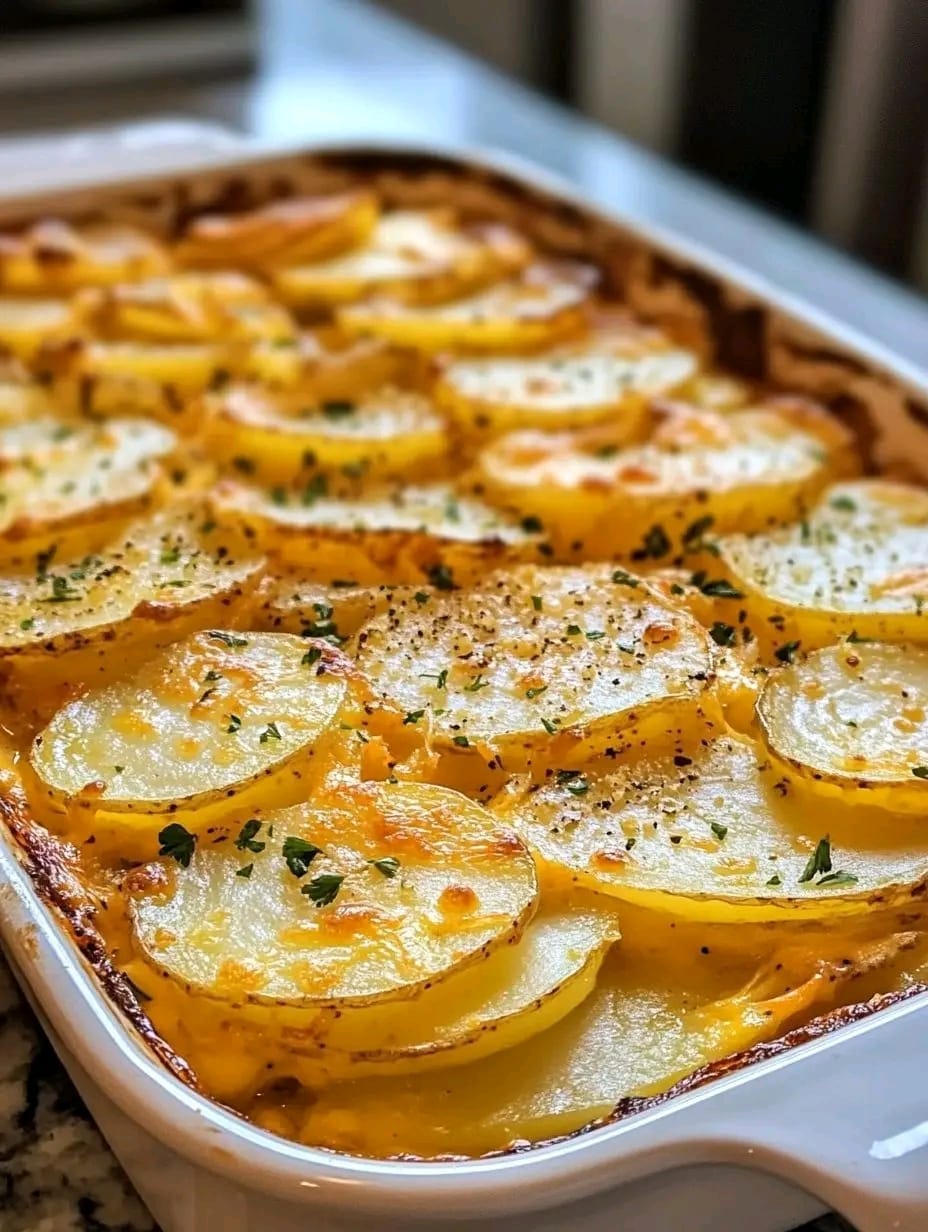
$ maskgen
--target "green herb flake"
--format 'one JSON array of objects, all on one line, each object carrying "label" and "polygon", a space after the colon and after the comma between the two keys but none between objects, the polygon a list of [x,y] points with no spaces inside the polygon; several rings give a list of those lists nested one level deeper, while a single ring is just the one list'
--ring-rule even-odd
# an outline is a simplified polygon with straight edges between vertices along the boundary
[{"label": "green herb flake", "polygon": [[476,693],[482,689],[490,687],[491,682],[483,678],[482,674],[479,673],[468,685],[464,686],[464,691]]},{"label": "green herb flake", "polygon": [[920,779],[928,779],[928,766],[924,765],[920,765],[912,768],[912,775]]},{"label": "green herb flake", "polygon": [[798,640],[794,640],[786,643],[775,651],[775,657],[781,662],[787,664],[793,662],[795,655],[802,643]]},{"label": "green herb flake", "polygon": [[250,879],[253,871],[254,864],[252,862],[238,869],[235,875],[240,878],[246,879]]},{"label": "green herb flake", "polygon": [[437,563],[427,569],[426,573],[429,581],[437,589],[443,591],[450,591],[458,588],[454,582],[452,569],[444,563]]},{"label": "green herb flake", "polygon": [[810,857],[799,880],[800,884],[811,882],[816,875],[831,873],[832,869],[830,838],[826,835],[819,840],[814,851]]},{"label": "green herb flake", "polygon": [[528,533],[540,533],[543,529],[543,524],[537,516],[529,515],[522,518],[521,523],[522,530]]},{"label": "green herb flake", "polygon": [[275,740],[279,741],[282,737],[276,722],[269,722],[265,728],[261,733],[259,737],[259,742],[263,744],[267,743],[271,740]]},{"label": "green herb flake", "polygon": [[541,595],[532,595],[531,600],[533,608],[536,612],[542,610],[543,601]]},{"label": "green herb flake", "polygon": [[542,685],[529,688],[526,692],[526,698],[532,700],[533,700],[547,691],[548,687],[547,685]]},{"label": "green herb flake", "polygon": [[35,621],[35,617],[27,617],[20,621],[19,627],[23,631],[27,631],[33,628]]},{"label": "green herb flake", "polygon": [[396,857],[389,856],[366,861],[381,874],[389,879],[395,878],[400,868],[400,862]]},{"label": "green herb flake", "polygon": [[413,711],[407,712],[403,720],[403,725],[413,725],[418,723],[425,713],[425,709],[421,709]]},{"label": "green herb flake", "polygon": [[457,735],[453,737],[453,744],[457,746],[466,748],[471,746],[468,737],[464,735]]},{"label": "green herb flake", "polygon": [[356,407],[353,402],[345,400],[330,400],[322,403],[322,412],[327,418],[335,420],[341,419],[351,415],[355,412]]},{"label": "green herb flake", "polygon": [[839,495],[829,502],[831,507],[836,510],[848,512],[855,512],[857,509],[857,504],[852,498],[846,495]]},{"label": "green herb flake", "polygon": [[622,569],[617,569],[612,572],[611,579],[613,583],[629,587],[636,588],[639,586],[639,579]]},{"label": "green herb flake", "polygon": [[236,649],[245,647],[249,644],[247,638],[239,637],[226,632],[214,630],[207,631],[207,636],[211,639],[221,643],[227,647]]},{"label": "green herb flake", "polygon": [[415,602],[420,606],[423,606],[430,601],[431,597],[429,593],[422,591],[417,591],[414,595]]},{"label": "green herb flake", "polygon": [[780,886],[782,882],[779,874],[775,873],[765,884],[768,886]]},{"label": "green herb flake", "polygon": [[709,631],[711,639],[720,647],[732,646],[735,642],[736,631],[734,626],[721,622],[715,621]]},{"label": "green herb flake", "polygon": [[189,866],[196,847],[197,837],[178,822],[174,822],[161,829],[158,835],[159,845],[158,855],[173,858],[180,866],[185,868]]},{"label": "green herb flake", "polygon": [[297,836],[288,836],[282,844],[282,854],[290,872],[298,879],[306,875],[313,860],[323,852],[314,843]]},{"label": "green herb flake", "polygon": [[731,584],[728,580],[723,578],[709,579],[704,571],[698,571],[691,576],[690,583],[708,597],[737,599],[744,598],[743,593]]},{"label": "green herb flake", "polygon": [[252,817],[244,823],[234,844],[237,850],[259,853],[265,849],[266,843],[262,841],[257,841],[256,836],[262,828],[262,822]]},{"label": "green herb flake", "polygon": [[720,842],[724,840],[728,832],[728,826],[717,822],[710,822],[710,828],[713,834]]},{"label": "green herb flake", "polygon": [[816,884],[820,886],[828,885],[834,887],[845,886],[857,884],[858,878],[854,875],[844,870],[840,870],[827,874],[821,878]]},{"label": "green herb flake", "polygon": [[321,647],[315,646],[307,651],[302,657],[300,665],[311,666],[320,660],[323,654]]},{"label": "green herb flake", "polygon": [[336,898],[344,880],[344,875],[334,874],[318,874],[308,884],[301,887],[301,893],[307,896],[315,907],[330,905]]},{"label": "green herb flake", "polygon": [[240,730],[242,723],[241,717],[233,713],[231,713],[227,716],[229,721],[228,725],[226,729],[227,734],[235,734]]}]

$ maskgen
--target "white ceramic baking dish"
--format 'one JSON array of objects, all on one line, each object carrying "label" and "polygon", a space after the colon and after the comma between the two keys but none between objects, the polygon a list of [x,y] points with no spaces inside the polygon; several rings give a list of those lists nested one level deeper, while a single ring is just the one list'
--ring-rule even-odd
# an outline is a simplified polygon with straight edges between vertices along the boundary
[{"label": "white ceramic baking dish", "polygon": [[[467,1162],[376,1162],[303,1147],[269,1135],[199,1095],[165,1067],[108,996],[53,904],[54,886],[0,823],[0,934],[15,972],[110,1144],[165,1232],[327,1232],[484,1228],[486,1232],[668,1232],[783,1232],[831,1206],[865,1232],[925,1232],[928,1227],[928,992],[890,1000],[876,1012],[849,1012],[798,1036],[794,1046],[764,1045],[708,1082],[574,1137],[519,1153]],[[557,180],[511,160],[430,150],[341,150],[210,155],[199,168],[36,196],[23,192],[0,202],[0,220],[99,208],[171,218],[209,200],[227,202],[369,175],[398,200],[448,199],[511,216],[566,251],[589,253],[605,263],[636,308],[694,335],[710,336],[723,362],[817,394],[865,430],[874,462],[928,478],[928,377],[839,326],[687,244],[589,208]]]}]

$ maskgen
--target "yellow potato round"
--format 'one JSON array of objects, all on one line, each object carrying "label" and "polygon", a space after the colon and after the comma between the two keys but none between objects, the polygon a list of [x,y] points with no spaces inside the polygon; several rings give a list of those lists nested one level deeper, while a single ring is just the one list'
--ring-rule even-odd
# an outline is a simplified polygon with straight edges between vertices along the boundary
[{"label": "yellow potato round", "polygon": [[14,548],[24,553],[37,543],[87,525],[130,515],[150,501],[162,472],[158,462],[175,448],[176,438],[168,429],[144,420],[114,419],[100,425],[86,424],[78,425],[52,420],[0,428],[0,455],[7,459],[0,473],[0,542],[8,551]]},{"label": "yellow potato round", "polygon": [[612,431],[612,443],[630,440],[647,425],[647,399],[669,392],[689,379],[696,370],[696,359],[690,352],[670,350],[623,356],[593,349],[586,353],[577,348],[577,354],[483,359],[460,359],[446,367],[436,387],[435,398],[464,432],[483,436],[527,428],[564,429],[606,422]]},{"label": "yellow potato round", "polygon": [[317,260],[365,242],[376,224],[379,210],[375,196],[363,190],[320,196],[303,196],[274,201],[254,209],[233,213],[206,213],[192,220],[175,246],[174,257],[182,263],[200,267],[243,267],[264,271],[299,262]]},{"label": "yellow potato round", "polygon": [[235,385],[214,396],[212,403],[211,438],[214,450],[228,463],[246,458],[262,476],[288,483],[315,469],[334,470],[346,468],[373,477],[395,476],[438,464],[449,447],[444,421],[426,396],[385,386],[354,401],[342,399],[315,404],[296,395],[276,395],[254,385]]},{"label": "yellow potato round", "polygon": [[754,742],[731,733],[695,744],[683,741],[673,753],[619,767],[587,765],[580,774],[553,772],[545,784],[499,800],[499,811],[519,830],[552,882],[581,885],[623,899],[706,920],[785,920],[794,915],[830,917],[871,910],[875,904],[917,901],[928,877],[928,837],[916,818],[863,806],[817,812]]},{"label": "yellow potato round", "polygon": [[817,792],[852,806],[859,803],[922,812],[928,804],[928,650],[911,645],[841,643],[812,652],[806,660],[785,667],[768,678],[756,708],[760,727],[770,753]]},{"label": "yellow potato round", "polygon": [[475,751],[507,768],[538,758],[579,760],[597,750],[629,748],[696,712],[703,702],[711,665],[707,634],[688,616],[667,606],[641,582],[624,573],[614,582],[610,570],[526,566],[486,578],[476,591],[447,591],[402,603],[364,624],[351,643],[358,663],[385,697],[422,723],[441,746],[465,753]]},{"label": "yellow potato round", "polygon": [[524,432],[508,434],[489,444],[478,457],[477,476],[491,499],[540,519],[561,551],[577,551],[576,543],[587,557],[609,557],[618,554],[660,559],[679,549],[688,529],[696,520],[710,518],[716,530],[759,529],[798,517],[824,485],[847,467],[848,434],[816,408],[772,403],[766,408],[718,414],[675,403],[661,407],[662,420],[645,444],[616,447],[597,434]]},{"label": "yellow potato round", "polygon": [[[333,723],[347,695],[351,667],[333,647],[282,634],[209,630],[168,648],[130,677],[66,703],[34,741],[29,761],[50,799],[66,809],[135,816],[137,825],[162,825],[166,814],[193,812],[221,800],[226,808],[233,798],[275,776],[294,778],[295,791],[319,740]],[[307,651],[314,645],[321,653],[313,662]]]},{"label": "yellow potato round", "polygon": [[106,285],[156,276],[167,269],[168,261],[164,247],[155,237],[136,227],[112,223],[100,223],[78,227],[64,221],[50,219],[39,221],[21,233],[0,235],[0,287],[10,291],[40,294],[68,292],[83,287]]},{"label": "yellow potato round", "polygon": [[413,601],[416,593],[427,594],[422,588],[386,586],[358,586],[350,577],[322,582],[309,579],[299,571],[278,571],[263,579],[255,594],[249,619],[253,627],[310,636],[333,636],[343,639],[354,633],[364,623],[379,612],[391,610],[402,602]]},{"label": "yellow potato round", "polygon": [[378,297],[339,309],[337,317],[338,324],[351,335],[368,336],[426,351],[458,350],[469,351],[531,350],[549,345],[583,329],[594,276],[587,268],[530,267],[520,279],[499,283],[468,297],[436,305],[410,305],[398,299]]},{"label": "yellow potato round", "polygon": [[301,307],[351,303],[371,295],[386,295],[398,301],[422,304],[446,300],[520,268],[529,260],[530,248],[520,237],[500,226],[460,229],[451,210],[398,210],[382,215],[363,245],[328,260],[279,270],[274,277],[274,287],[286,302]]},{"label": "yellow potato round", "polygon": [[754,536],[732,535],[719,539],[720,559],[732,581],[744,594],[756,626],[778,629],[782,641],[800,640],[804,649],[812,649],[849,635],[888,641],[925,640],[928,636],[928,619],[924,610],[928,594],[928,494],[917,487],[878,480],[863,480],[829,487],[803,522]]},{"label": "yellow potato round", "polygon": [[83,317],[75,303],[66,299],[38,298],[17,298],[0,296],[0,347],[26,363],[35,360],[42,347],[50,343],[59,343],[79,335],[83,325]]},{"label": "yellow potato round", "polygon": [[[351,1006],[408,997],[518,941],[536,906],[535,868],[521,840],[480,806],[452,791],[429,785],[362,783],[348,786],[288,810],[263,814],[251,848],[205,842],[183,865],[152,865],[132,875],[128,886],[135,936],[148,961],[190,990],[223,1001],[287,1007]],[[248,876],[235,875],[250,864]]]},{"label": "yellow potato round", "polygon": [[497,564],[538,556],[539,538],[535,531],[478,499],[461,494],[449,483],[376,486],[353,498],[329,497],[324,475],[311,480],[304,489],[263,490],[230,481],[220,483],[213,494],[214,506],[223,518],[237,517],[264,548],[318,580],[353,579],[360,584],[419,583],[447,576],[466,585]]},{"label": "yellow potato round", "polygon": [[595,986],[597,974],[610,945],[619,939],[618,917],[606,908],[555,901],[540,907],[518,944],[498,948],[486,962],[450,976],[413,999],[323,1015],[304,1028],[285,1024],[280,1033],[283,1047],[315,1057],[327,1072],[352,1077],[420,1072],[426,1068],[462,1065],[522,1043],[557,1023],[586,999]]}]

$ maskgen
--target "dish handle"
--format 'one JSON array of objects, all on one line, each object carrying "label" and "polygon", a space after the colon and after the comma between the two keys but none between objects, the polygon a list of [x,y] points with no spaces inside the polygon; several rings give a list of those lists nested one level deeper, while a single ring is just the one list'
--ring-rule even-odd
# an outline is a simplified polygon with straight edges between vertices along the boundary
[{"label": "dish handle", "polygon": [[928,1227],[928,997],[918,996],[782,1058],[756,1084],[746,1071],[744,1079],[706,1101],[698,1132],[711,1139],[719,1155],[733,1163],[769,1172],[807,1190],[851,1222],[861,1232],[925,1232]]}]

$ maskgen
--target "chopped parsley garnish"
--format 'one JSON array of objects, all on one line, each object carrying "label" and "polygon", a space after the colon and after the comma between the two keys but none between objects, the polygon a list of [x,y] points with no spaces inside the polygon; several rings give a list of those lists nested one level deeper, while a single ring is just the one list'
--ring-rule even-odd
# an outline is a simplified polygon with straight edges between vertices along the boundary
[{"label": "chopped parsley garnish", "polygon": [[214,669],[210,669],[206,674],[204,678],[205,682],[210,683],[216,682],[222,679],[222,674]]},{"label": "chopped parsley garnish", "polygon": [[20,625],[19,626],[21,630],[26,631],[30,630],[35,624],[35,617],[27,617],[20,621]]},{"label": "chopped parsley garnish", "polygon": [[162,550],[160,558],[161,563],[166,565],[176,563],[180,557],[180,548],[177,544],[173,546]]},{"label": "chopped parsley garnish", "polygon": [[472,692],[476,693],[485,688],[490,687],[490,681],[484,679],[482,675],[479,673],[468,685],[464,686],[464,691]]},{"label": "chopped parsley garnish", "polygon": [[858,878],[854,875],[844,870],[841,870],[822,876],[817,885],[822,886],[826,885],[837,886],[852,885],[858,883]]},{"label": "chopped parsley garnish", "polygon": [[712,515],[707,515],[696,520],[687,527],[682,536],[682,543],[687,550],[694,551],[707,547],[703,541],[705,533],[711,528],[715,520]]},{"label": "chopped parsley garnish", "polygon": [[715,837],[721,842],[726,836],[728,832],[728,826],[717,822],[710,822],[710,828]]},{"label": "chopped parsley garnish", "polygon": [[548,734],[555,734],[557,730],[558,720],[550,720],[546,718],[542,718],[541,721],[544,728]]},{"label": "chopped parsley garnish", "polygon": [[846,495],[840,495],[829,502],[833,509],[841,511],[854,512],[857,508],[856,502],[850,497]]},{"label": "chopped parsley garnish", "polygon": [[256,465],[253,459],[243,456],[237,456],[232,459],[233,466],[242,474],[250,475],[254,473],[256,469]]},{"label": "chopped parsley garnish", "polygon": [[228,716],[229,722],[226,730],[227,734],[233,734],[238,732],[241,727],[242,723],[241,717],[231,712]]},{"label": "chopped parsley garnish", "polygon": [[414,599],[419,606],[422,606],[429,602],[431,595],[423,591],[417,591],[414,595]]},{"label": "chopped parsley garnish", "polygon": [[282,847],[282,854],[289,870],[296,878],[301,878],[307,873],[312,862],[318,854],[322,854],[321,849],[311,842],[297,836],[289,836],[284,841]]},{"label": "chopped parsley garnish", "polygon": [[435,687],[440,690],[445,689],[447,685],[448,669],[443,669],[437,673],[420,673],[420,678],[430,679],[436,682]]},{"label": "chopped parsley garnish", "polygon": [[368,863],[384,876],[390,879],[394,879],[400,869],[400,862],[396,857],[388,856],[380,858],[369,860]]},{"label": "chopped parsley garnish", "polygon": [[846,641],[851,644],[859,644],[872,642],[873,639],[866,637],[860,636],[855,629],[848,634]]},{"label": "chopped parsley garnish", "polygon": [[453,737],[453,744],[460,747],[470,747],[470,743],[468,737],[464,735],[457,735]]},{"label": "chopped parsley garnish", "polygon": [[341,419],[354,413],[356,408],[354,403],[346,400],[330,400],[322,403],[322,409],[323,413],[327,418],[334,419]]},{"label": "chopped parsley garnish", "polygon": [[742,592],[732,585],[728,580],[723,578],[715,579],[709,579],[705,571],[698,571],[691,576],[690,583],[701,591],[705,595],[709,597],[738,599],[744,597]]},{"label": "chopped parsley garnish", "polygon": [[912,768],[912,774],[916,777],[922,779],[928,779],[928,766],[922,765]]},{"label": "chopped parsley garnish", "polygon": [[252,817],[244,823],[234,845],[238,850],[259,853],[265,849],[266,843],[262,841],[257,841],[256,836],[262,827],[262,822]]},{"label": "chopped parsley garnish", "polygon": [[158,855],[171,857],[185,868],[189,866],[197,843],[197,837],[179,823],[174,822],[163,828],[158,835],[160,845]]},{"label": "chopped parsley garnish", "polygon": [[527,533],[540,533],[543,529],[543,524],[537,516],[529,515],[522,518],[521,525],[522,529]]},{"label": "chopped parsley garnish", "polygon": [[251,877],[254,865],[253,862],[238,869],[235,875],[240,878],[247,879]]},{"label": "chopped parsley garnish", "polygon": [[612,574],[612,582],[618,584],[630,587],[638,587],[639,583],[638,579],[624,570],[620,569],[616,569]]},{"label": "chopped parsley garnish", "polygon": [[314,618],[305,624],[301,632],[301,636],[322,638],[337,644],[345,640],[339,635],[336,623],[333,619],[333,607],[320,602],[314,602],[312,606]]},{"label": "chopped parsley garnish", "polygon": [[793,662],[794,657],[801,644],[800,640],[795,640],[786,643],[775,651],[775,656],[781,663],[789,663]]},{"label": "chopped parsley garnish", "polygon": [[580,635],[582,631],[580,626],[574,623],[572,623],[567,625],[567,634],[570,636],[576,636]]},{"label": "chopped parsley garnish", "polygon": [[78,601],[82,597],[81,592],[73,587],[68,577],[61,575],[53,575],[51,579],[52,592],[50,596],[38,601],[44,603],[60,603]]},{"label": "chopped parsley garnish", "polygon": [[450,567],[443,563],[437,563],[427,569],[426,573],[429,580],[438,590],[449,591],[457,588],[453,578],[453,573]]},{"label": "chopped parsley garnish", "polygon": [[541,611],[543,601],[541,595],[532,595],[531,600],[534,611]]},{"label": "chopped parsley garnish", "polygon": [[275,740],[279,741],[282,737],[276,722],[269,722],[259,736],[259,742],[263,744],[267,743],[271,740]]},{"label": "chopped parsley garnish", "polygon": [[241,648],[248,645],[248,639],[224,632],[215,630],[207,631],[207,636],[212,639],[221,643],[229,648]]},{"label": "chopped parsley garnish", "polygon": [[314,504],[316,500],[327,495],[328,489],[328,481],[326,475],[317,475],[307,484],[302,493],[301,497],[301,501],[304,506],[310,506]]},{"label": "chopped parsley garnish", "polygon": [[403,720],[403,725],[414,725],[422,718],[425,713],[425,709],[421,709],[413,711],[407,712]]},{"label": "chopped parsley garnish", "polygon": [[301,888],[301,892],[308,897],[315,907],[319,907],[331,904],[337,896],[344,880],[344,875],[334,874],[319,874]]},{"label": "chopped parsley garnish", "polygon": [[806,883],[812,880],[815,876],[830,873],[832,869],[830,838],[826,835],[819,840],[813,853],[810,857],[799,880],[800,883]]},{"label": "chopped parsley garnish", "polygon": [[775,873],[766,883],[767,886],[778,886],[782,884],[779,874]]},{"label": "chopped parsley garnish", "polygon": [[605,631],[597,630],[587,630],[584,636],[589,640],[600,640],[606,636]]},{"label": "chopped parsley garnish", "polygon": [[709,631],[712,640],[720,647],[732,646],[734,644],[736,632],[734,626],[721,622],[715,621]]},{"label": "chopped parsley garnish", "polygon": [[564,786],[572,795],[581,796],[589,792],[589,784],[580,770],[557,770],[554,775],[558,786]]},{"label": "chopped parsley garnish", "polygon": [[632,554],[634,559],[645,559],[649,558],[658,559],[668,554],[671,549],[671,544],[662,526],[654,525],[648,530],[644,536],[641,547]]},{"label": "chopped parsley garnish", "polygon": [[304,654],[301,660],[301,664],[310,666],[316,663],[322,656],[322,649],[319,647],[312,647]]},{"label": "chopped parsley garnish", "polygon": [[533,700],[547,691],[548,687],[547,685],[542,685],[540,686],[536,686],[529,688],[526,692],[526,698]]}]

